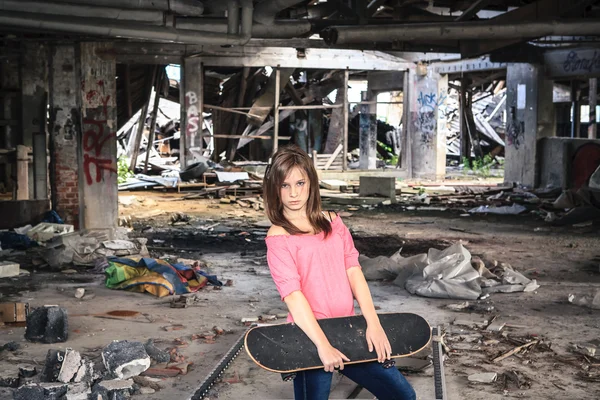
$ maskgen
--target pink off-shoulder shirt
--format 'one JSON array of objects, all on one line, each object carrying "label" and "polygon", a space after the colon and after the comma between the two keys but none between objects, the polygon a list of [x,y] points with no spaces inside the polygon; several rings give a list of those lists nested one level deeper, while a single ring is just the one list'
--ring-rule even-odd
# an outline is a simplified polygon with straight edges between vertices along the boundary
[{"label": "pink off-shoulder shirt", "polygon": [[[313,235],[275,235],[266,237],[267,251],[267,259],[271,274],[282,300],[294,291],[300,290],[306,298],[314,314],[316,319],[339,317],[354,315],[354,299],[346,270],[352,267],[360,266],[358,260],[358,254],[349,231],[339,216],[331,222],[332,232],[325,240],[323,232]],[[293,322],[292,314],[288,314],[288,321]]]}]

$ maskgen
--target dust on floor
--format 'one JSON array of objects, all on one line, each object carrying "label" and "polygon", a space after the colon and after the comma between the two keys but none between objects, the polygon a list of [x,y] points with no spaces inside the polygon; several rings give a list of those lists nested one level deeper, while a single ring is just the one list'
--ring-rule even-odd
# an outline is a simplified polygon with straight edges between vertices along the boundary
[{"label": "dust on floor", "polygon": [[[492,312],[462,312],[449,310],[445,306],[458,301],[417,297],[388,282],[370,282],[374,300],[381,312],[414,312],[427,318],[431,325],[446,326],[447,344],[453,350],[446,362],[446,380],[449,399],[498,399],[508,397],[536,399],[600,399],[600,386],[597,381],[599,365],[569,351],[571,344],[596,340],[600,322],[597,311],[568,304],[567,295],[600,287],[600,270],[591,262],[598,254],[598,231],[596,227],[574,228],[554,228],[532,216],[488,216],[466,217],[450,213],[387,212],[385,208],[355,212],[343,219],[353,232],[357,248],[369,256],[390,255],[403,246],[403,255],[419,254],[431,247],[443,248],[460,240],[473,255],[484,255],[509,264],[529,277],[534,277],[542,287],[531,293],[494,294],[481,303],[494,306]],[[268,272],[263,239],[266,229],[260,222],[265,219],[261,213],[212,200],[184,201],[177,195],[137,194],[120,212],[121,216],[133,224],[132,237],[148,236],[151,255],[158,258],[166,255],[204,260],[221,281],[232,280],[234,285],[217,291],[207,286],[198,293],[196,305],[182,309],[171,308],[168,299],[158,299],[149,295],[110,290],[104,287],[101,276],[86,274],[83,269],[76,275],[36,271],[28,278],[0,281],[0,290],[12,300],[29,302],[33,307],[58,303],[73,315],[69,320],[70,337],[67,343],[48,345],[27,343],[23,340],[24,328],[4,327],[0,330],[3,342],[14,340],[21,344],[20,363],[0,360],[0,373],[8,373],[24,363],[41,365],[49,349],[72,348],[97,358],[101,349],[113,340],[124,339],[144,342],[152,337],[161,348],[174,348],[192,364],[187,374],[163,379],[160,392],[142,397],[147,399],[188,398],[229,348],[246,329],[241,318],[256,317],[284,308]],[[221,382],[212,389],[209,398],[232,399],[293,399],[291,383],[283,382],[278,375],[260,369],[242,352],[225,372]],[[504,328],[499,334],[482,332],[476,328],[453,325],[454,319],[491,320],[494,316],[510,322],[515,328]],[[433,378],[431,368],[408,376],[421,399],[433,399]],[[526,338],[543,339],[544,343],[529,352],[512,356],[498,362],[490,360],[512,348]],[[112,310],[134,310],[149,317],[123,321],[100,318],[88,314],[102,314]],[[331,398],[346,398],[356,387],[337,376]],[[496,372],[499,378],[492,384],[471,383],[467,376],[481,372]],[[183,212],[193,217],[189,224],[172,226],[169,219],[172,212]],[[73,294],[79,286],[96,295],[92,300],[77,300]],[[198,338],[216,326],[228,332],[211,340]],[[364,390],[358,398],[370,398]],[[175,325],[181,325],[180,330],[170,330]]]}]

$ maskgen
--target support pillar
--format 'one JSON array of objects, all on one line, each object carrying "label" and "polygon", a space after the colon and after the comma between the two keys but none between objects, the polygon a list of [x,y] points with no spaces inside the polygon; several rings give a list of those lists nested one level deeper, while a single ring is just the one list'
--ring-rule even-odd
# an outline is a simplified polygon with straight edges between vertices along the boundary
[{"label": "support pillar", "polygon": [[[376,114],[374,111],[377,107],[373,107],[369,104],[361,104],[360,109],[359,142],[360,153],[359,164],[359,169],[364,170],[371,170],[376,169],[377,156],[377,152],[376,148],[377,144],[377,123]],[[364,102],[373,101],[373,96],[369,96],[369,92],[362,92],[362,96],[361,100]]]},{"label": "support pillar", "polygon": [[117,122],[116,95],[116,64],[114,60],[107,61],[99,58],[97,54],[110,50],[110,43],[85,43],[79,44],[81,68],[79,92],[81,97],[82,138],[81,169],[82,173],[80,195],[82,210],[82,228],[90,230],[105,230],[112,234],[117,225],[118,215],[117,152],[116,138]]},{"label": "support pillar", "polygon": [[571,138],[578,138],[580,135],[580,120],[581,118],[580,113],[579,90],[579,85],[575,79],[571,84],[571,97],[572,101],[571,110]]},{"label": "support pillar", "polygon": [[28,165],[29,199],[48,199],[48,167],[46,121],[48,96],[48,48],[44,45],[33,42],[25,44],[25,50],[21,59],[22,117],[23,145],[32,148],[33,154],[33,162]]},{"label": "support pillar", "polygon": [[507,71],[507,126],[506,141],[505,182],[522,184],[527,187],[535,187],[539,180],[539,174],[537,170],[538,148],[538,139],[555,136],[555,110],[553,102],[553,85],[551,81],[545,79],[543,66],[528,64],[509,64]]},{"label": "support pillar", "polygon": [[424,75],[419,75],[412,69],[409,73],[409,80],[411,88],[409,95],[410,123],[408,124],[411,149],[412,176],[419,178],[441,179],[445,176],[446,158],[447,127],[445,110],[447,101],[448,85],[447,75],[442,76],[430,70]]},{"label": "support pillar", "polygon": [[589,83],[589,116],[588,139],[597,139],[597,119],[596,115],[597,97],[597,93],[598,85],[597,78],[590,78]]},{"label": "support pillar", "polygon": [[185,127],[185,132],[182,136],[180,154],[182,158],[181,163],[183,167],[189,166],[201,160],[203,156],[203,118],[204,96],[203,90],[204,72],[202,60],[198,58],[184,58],[183,84],[185,111],[185,121],[180,125]]},{"label": "support pillar", "polygon": [[49,126],[50,136],[49,145],[51,157],[50,168],[51,200],[53,210],[57,212],[67,224],[71,224],[78,228],[80,227],[80,202],[79,189],[80,176],[79,149],[81,145],[81,123],[79,85],[80,60],[73,44],[56,44],[50,50],[50,72],[49,99],[50,121]]}]

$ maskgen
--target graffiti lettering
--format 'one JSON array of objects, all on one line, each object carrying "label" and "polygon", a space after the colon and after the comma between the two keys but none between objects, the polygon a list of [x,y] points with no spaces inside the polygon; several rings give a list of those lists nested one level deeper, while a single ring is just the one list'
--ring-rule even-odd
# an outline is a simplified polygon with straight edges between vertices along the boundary
[{"label": "graffiti lettering", "polygon": [[[112,138],[116,138],[116,133],[109,131],[108,123],[108,104],[110,96],[101,96],[102,107],[101,116],[89,118],[84,118],[83,123],[84,134],[83,135],[83,166],[86,183],[91,185],[102,181],[104,171],[111,173],[118,173],[116,167],[110,157],[105,157],[102,153],[105,146]],[[91,101],[98,93],[92,90],[87,93],[86,100]],[[91,167],[93,166],[95,171],[95,176],[92,175]]]},{"label": "graffiti lettering", "polygon": [[578,72],[585,72],[589,73],[600,70],[600,55],[596,50],[591,57],[580,57],[577,51],[570,51],[567,55],[563,63],[563,68],[564,72],[571,72],[569,73]]},{"label": "graffiti lettering", "polygon": [[425,144],[431,144],[436,133],[438,123],[436,113],[441,112],[440,108],[445,102],[447,95],[441,90],[438,95],[434,92],[426,92],[420,91],[417,99],[418,105],[419,105],[414,122],[416,128],[420,135],[421,141]]},{"label": "graffiti lettering", "polygon": [[437,126],[437,122],[434,111],[420,110],[417,114],[415,122],[415,126],[417,130],[421,136],[421,141],[426,144],[432,143],[436,130]]},{"label": "graffiti lettering", "polygon": [[187,141],[189,148],[200,147],[200,139],[196,134],[199,129],[199,118],[201,110],[199,110],[198,105],[198,97],[195,91],[188,91],[186,94],[186,117],[187,115],[186,131]]},{"label": "graffiti lettering", "polygon": [[513,119],[513,121],[509,122],[506,133],[506,137],[508,145],[514,147],[518,150],[522,142],[524,133],[524,122]]},{"label": "graffiti lettering", "polygon": [[417,100],[419,104],[420,108],[426,108],[432,110],[430,111],[435,111],[435,108],[443,104],[446,98],[446,94],[443,93],[443,91],[440,91],[439,96],[433,92],[426,93],[424,92],[420,92]]}]

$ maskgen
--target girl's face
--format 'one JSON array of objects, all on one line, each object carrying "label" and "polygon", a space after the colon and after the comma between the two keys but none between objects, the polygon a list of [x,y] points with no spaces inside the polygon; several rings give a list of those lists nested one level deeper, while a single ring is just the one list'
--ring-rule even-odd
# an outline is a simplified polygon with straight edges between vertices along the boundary
[{"label": "girl's face", "polygon": [[280,197],[285,211],[299,212],[306,209],[306,205],[309,197],[310,187],[309,181],[305,173],[299,168],[295,166],[290,172],[282,184],[280,190]]}]

